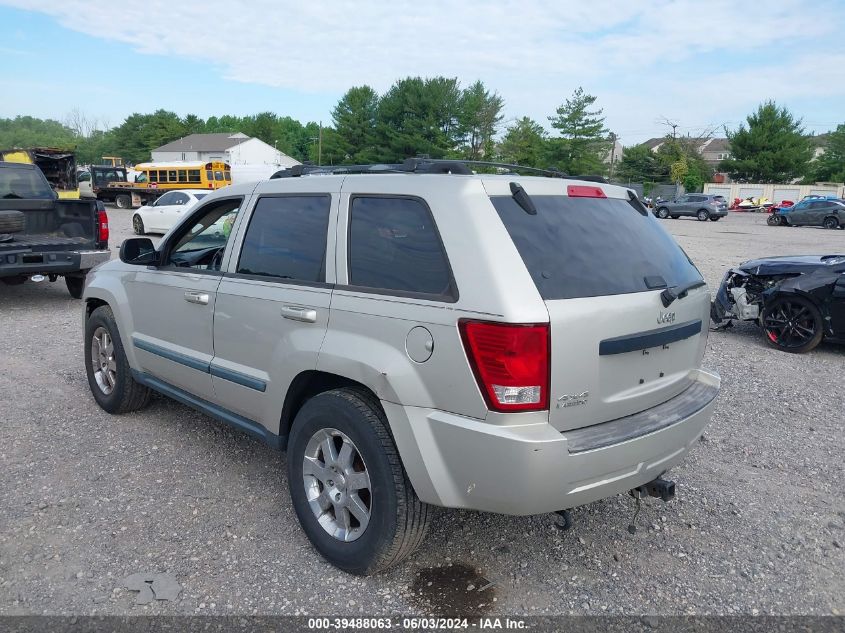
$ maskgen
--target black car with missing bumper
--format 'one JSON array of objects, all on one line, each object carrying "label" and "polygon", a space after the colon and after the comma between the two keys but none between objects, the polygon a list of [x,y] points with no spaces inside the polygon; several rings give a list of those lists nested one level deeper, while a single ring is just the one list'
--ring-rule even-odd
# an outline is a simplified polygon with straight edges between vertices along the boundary
[{"label": "black car with missing bumper", "polygon": [[786,352],[801,353],[813,349],[824,339],[845,343],[845,255],[810,255],[773,257],[750,260],[728,271],[723,279],[711,308],[711,318],[716,324],[727,325],[734,320],[755,321],[761,327],[765,340],[771,345]]}]

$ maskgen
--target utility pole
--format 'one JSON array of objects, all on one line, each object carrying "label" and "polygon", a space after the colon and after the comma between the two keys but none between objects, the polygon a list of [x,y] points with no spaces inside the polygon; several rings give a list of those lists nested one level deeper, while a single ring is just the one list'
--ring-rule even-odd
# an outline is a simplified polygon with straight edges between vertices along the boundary
[{"label": "utility pole", "polygon": [[321,166],[322,143],[322,120],[319,124],[318,147],[318,166]]},{"label": "utility pole", "polygon": [[612,180],[615,160],[615,146],[618,139],[616,133],[610,131],[609,138],[612,144],[611,147],[610,161],[609,176],[608,180]]}]

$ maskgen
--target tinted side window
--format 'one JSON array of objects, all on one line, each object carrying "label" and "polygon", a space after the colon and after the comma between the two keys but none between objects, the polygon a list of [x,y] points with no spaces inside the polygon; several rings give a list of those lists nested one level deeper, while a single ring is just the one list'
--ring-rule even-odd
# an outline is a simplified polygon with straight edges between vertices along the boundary
[{"label": "tinted side window", "polygon": [[349,245],[349,284],[377,289],[426,294],[455,299],[457,295],[446,256],[429,209],[419,199],[405,198],[356,196],[352,200],[350,212]]},{"label": "tinted side window", "polygon": [[327,232],[331,198],[328,194],[307,196],[264,197],[258,200],[247,229],[237,270],[238,273],[312,282],[323,282],[325,278],[325,263]]}]

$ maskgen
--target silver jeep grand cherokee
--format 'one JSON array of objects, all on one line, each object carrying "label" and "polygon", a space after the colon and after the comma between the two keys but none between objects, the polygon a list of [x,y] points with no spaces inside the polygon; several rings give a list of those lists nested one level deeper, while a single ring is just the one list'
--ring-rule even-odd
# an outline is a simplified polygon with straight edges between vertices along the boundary
[{"label": "silver jeep grand cherokee", "polygon": [[643,490],[684,457],[709,421],[720,386],[719,376],[699,368],[707,339],[710,298],[697,267],[629,190],[607,184],[552,177],[473,174],[465,164],[415,159],[400,165],[282,172],[265,182],[231,186],[210,194],[155,247],[147,237],[124,241],[119,258],[91,272],[85,292],[85,360],[91,390],[100,407],[115,415],[143,408],[153,389],[287,450],[288,482],[297,517],[317,551],[338,567],[356,574],[371,574],[405,559],[423,540],[432,505],[523,515],[560,511],[633,489]]}]

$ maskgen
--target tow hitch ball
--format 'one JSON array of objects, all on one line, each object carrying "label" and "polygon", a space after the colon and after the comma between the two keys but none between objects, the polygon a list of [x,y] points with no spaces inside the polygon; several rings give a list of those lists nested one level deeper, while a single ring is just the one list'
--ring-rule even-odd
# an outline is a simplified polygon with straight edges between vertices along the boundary
[{"label": "tow hitch ball", "polygon": [[666,503],[675,497],[675,482],[663,479],[658,477],[650,482],[629,491],[632,497],[636,498],[636,506],[634,514],[628,528],[629,533],[636,534],[636,527],[635,522],[641,506],[641,499],[646,496],[659,498]]}]

